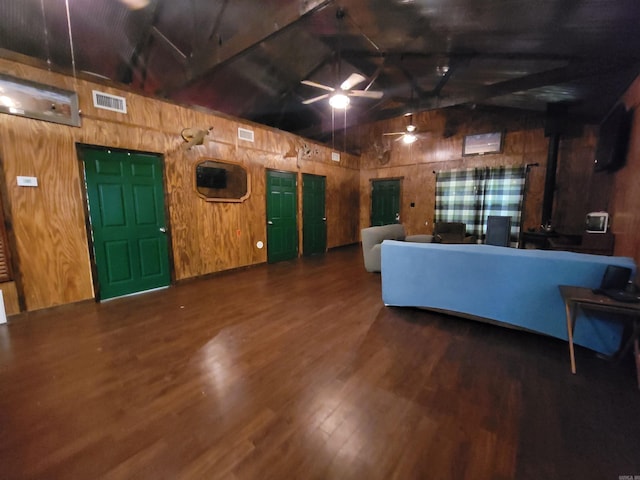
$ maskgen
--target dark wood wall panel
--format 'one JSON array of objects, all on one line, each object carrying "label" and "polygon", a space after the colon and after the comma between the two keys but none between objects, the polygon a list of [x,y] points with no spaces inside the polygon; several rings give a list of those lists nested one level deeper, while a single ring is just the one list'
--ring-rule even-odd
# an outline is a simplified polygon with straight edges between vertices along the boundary
[{"label": "dark wood wall panel", "polygon": [[[624,167],[616,173],[610,175],[613,181],[612,198],[609,211],[612,216],[612,230],[615,235],[615,254],[633,257],[640,266],[640,117],[640,75],[630,87],[623,98],[624,102],[628,108],[634,108],[634,112],[627,159]],[[635,278],[640,280],[640,275]]]},{"label": "dark wood wall panel", "polygon": [[5,310],[6,316],[14,315],[20,312],[18,294],[15,282],[12,281],[0,283],[0,291],[2,291],[3,299]]},{"label": "dark wood wall panel", "polygon": [[[594,209],[590,207],[590,195],[588,194],[594,173],[593,169],[595,154],[595,148],[597,140],[597,127],[591,126],[583,128],[582,136],[563,138],[560,144],[552,224],[562,226],[563,233],[580,234],[584,231],[585,214],[589,211]],[[602,205],[596,208],[606,210],[606,205]]]},{"label": "dark wood wall panel", "polygon": [[[18,265],[26,308],[32,310],[94,297],[83,200],[82,168],[77,156],[76,143],[155,153],[164,156],[165,180],[175,279],[179,280],[266,261],[266,248],[256,248],[257,241],[266,242],[265,169],[270,168],[327,176],[328,246],[332,247],[358,242],[358,218],[350,212],[358,212],[358,179],[359,157],[343,154],[340,163],[331,162],[331,150],[286,133],[224,116],[190,109],[5,60],[0,60],[0,72],[22,78],[76,91],[82,113],[82,128],[77,128],[0,114],[0,155],[7,180],[7,198],[16,246],[15,258]],[[195,166],[204,157],[240,163],[248,169],[251,181],[251,196],[243,203],[205,202],[195,191]],[[126,97],[128,115],[93,108],[92,89]],[[180,132],[185,128],[212,128],[203,145],[185,152]],[[15,175],[37,176],[41,185],[37,188],[16,187]],[[237,139],[238,126],[254,130],[255,142],[249,142]],[[297,151],[309,153],[304,159]]]}]

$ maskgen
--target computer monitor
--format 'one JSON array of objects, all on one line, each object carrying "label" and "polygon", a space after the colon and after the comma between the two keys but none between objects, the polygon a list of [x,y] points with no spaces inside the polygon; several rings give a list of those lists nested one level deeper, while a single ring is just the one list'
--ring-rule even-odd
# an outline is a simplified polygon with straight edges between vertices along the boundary
[{"label": "computer monitor", "polygon": [[630,279],[632,271],[630,268],[610,265],[606,268],[600,287],[601,290],[624,290],[626,287]]},{"label": "computer monitor", "polygon": [[487,216],[487,227],[486,231],[485,244],[500,246],[510,246],[511,216]]}]

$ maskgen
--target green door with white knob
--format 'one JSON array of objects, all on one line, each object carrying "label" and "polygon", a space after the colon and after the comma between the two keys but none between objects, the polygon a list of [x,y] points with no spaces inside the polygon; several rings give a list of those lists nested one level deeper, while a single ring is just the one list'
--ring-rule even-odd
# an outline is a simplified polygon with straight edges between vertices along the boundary
[{"label": "green door with white knob", "polygon": [[373,180],[371,183],[371,226],[377,226],[391,224],[400,223],[400,179],[389,179],[387,180]]},{"label": "green door with white knob", "polygon": [[325,206],[326,178],[323,176],[308,174],[303,174],[303,255],[309,255],[325,253],[326,249],[326,239],[327,235]]},{"label": "green door with white knob", "polygon": [[267,195],[266,199],[267,215],[267,262],[272,263],[297,258],[298,252],[297,205],[297,177],[295,173],[281,171],[267,170]]},{"label": "green door with white knob", "polygon": [[82,156],[85,167],[86,185],[98,282],[98,298],[106,299],[167,286],[170,282],[169,250],[166,229],[162,159],[156,155],[88,148],[82,148]]}]

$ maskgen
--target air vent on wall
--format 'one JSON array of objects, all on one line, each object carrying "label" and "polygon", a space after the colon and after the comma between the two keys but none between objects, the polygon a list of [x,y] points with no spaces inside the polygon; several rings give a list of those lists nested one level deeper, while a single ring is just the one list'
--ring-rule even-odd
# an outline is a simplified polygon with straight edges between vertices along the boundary
[{"label": "air vent on wall", "polygon": [[124,97],[117,96],[93,90],[93,101],[94,107],[108,110],[126,114],[127,113],[126,100]]},{"label": "air vent on wall", "polygon": [[238,130],[238,138],[245,141],[254,142],[254,132],[251,130],[239,127]]}]

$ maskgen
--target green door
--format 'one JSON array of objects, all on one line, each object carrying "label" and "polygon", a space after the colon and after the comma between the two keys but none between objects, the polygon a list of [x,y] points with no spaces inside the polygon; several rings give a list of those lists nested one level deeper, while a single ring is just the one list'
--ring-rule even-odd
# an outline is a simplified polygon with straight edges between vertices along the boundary
[{"label": "green door", "polygon": [[83,158],[85,165],[88,198],[99,287],[99,299],[105,299],[166,286],[170,283],[168,244],[166,228],[161,158],[151,155],[93,149],[83,149]]},{"label": "green door", "polygon": [[371,226],[375,226],[398,223],[400,222],[400,180],[396,179],[394,180],[376,180],[372,181],[371,210]]},{"label": "green door", "polygon": [[267,170],[267,252],[268,262],[272,263],[297,258],[298,250],[297,215],[297,190],[296,173]]},{"label": "green door", "polygon": [[326,252],[326,230],[325,201],[326,179],[322,176],[307,174],[303,174],[303,255],[310,255]]}]

